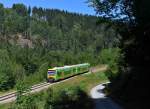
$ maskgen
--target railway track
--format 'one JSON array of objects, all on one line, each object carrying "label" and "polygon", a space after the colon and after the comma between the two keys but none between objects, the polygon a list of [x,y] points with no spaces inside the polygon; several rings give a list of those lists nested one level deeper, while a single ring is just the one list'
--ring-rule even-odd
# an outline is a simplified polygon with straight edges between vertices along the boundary
[{"label": "railway track", "polygon": [[[13,101],[15,100],[17,95],[17,91],[12,92],[1,96],[0,97],[0,104],[1,104]],[[35,91],[39,89],[41,88],[41,89],[46,86],[51,85],[52,85],[52,84],[45,82],[42,83],[34,85],[30,88],[30,92],[29,93],[37,92]],[[29,92],[25,92],[24,95],[27,93]]]},{"label": "railway track", "polygon": [[[22,94],[24,95],[28,93],[31,93],[40,92],[40,91],[48,88],[53,85],[57,84],[61,82],[64,82],[80,75],[77,75],[69,78],[67,78],[63,80],[52,83],[43,82],[43,83],[38,84],[34,85],[30,88],[30,92],[26,92]],[[17,96],[17,91],[12,92],[1,96],[0,97],[0,104],[3,104],[15,101]]]}]

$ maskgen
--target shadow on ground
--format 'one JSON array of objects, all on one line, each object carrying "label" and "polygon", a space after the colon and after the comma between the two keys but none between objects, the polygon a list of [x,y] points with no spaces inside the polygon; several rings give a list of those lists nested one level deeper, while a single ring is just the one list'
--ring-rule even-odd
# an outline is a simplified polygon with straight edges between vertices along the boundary
[{"label": "shadow on ground", "polygon": [[122,109],[119,105],[112,101],[112,99],[107,97],[103,97],[105,98],[93,99],[95,105],[95,109]]}]

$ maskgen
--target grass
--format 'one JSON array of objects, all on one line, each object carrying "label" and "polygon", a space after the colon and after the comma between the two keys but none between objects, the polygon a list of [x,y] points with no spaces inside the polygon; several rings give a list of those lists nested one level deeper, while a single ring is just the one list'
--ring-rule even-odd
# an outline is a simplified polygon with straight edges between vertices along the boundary
[{"label": "grass", "polygon": [[13,103],[10,103],[6,104],[0,105],[0,109],[7,109],[13,105]]},{"label": "grass", "polygon": [[85,74],[78,76],[70,80],[62,82],[51,87],[54,91],[55,91],[65,88],[74,86],[78,86],[83,90],[89,94],[91,88],[103,82],[104,82],[108,81],[107,77],[106,77],[104,72],[96,72],[98,73],[93,73]]},{"label": "grass", "polygon": [[11,89],[7,91],[0,91],[0,96],[6,94],[10,93],[16,90],[15,89],[14,87],[13,89]]},{"label": "grass", "polygon": [[[75,87],[77,86],[79,87],[89,95],[90,93],[91,88],[101,83],[108,81],[108,80],[104,72],[98,72],[94,73],[90,73],[77,76],[66,81],[61,82],[61,83],[51,86],[51,88],[53,91],[53,93],[57,94],[59,91],[60,90],[71,87]],[[46,92],[47,94],[46,90],[44,91],[43,91],[39,93],[34,94],[33,96],[36,96],[37,101],[40,109],[44,109],[41,107],[43,107],[45,100]],[[7,109],[14,103],[10,103],[8,104],[0,105],[0,109]]]}]

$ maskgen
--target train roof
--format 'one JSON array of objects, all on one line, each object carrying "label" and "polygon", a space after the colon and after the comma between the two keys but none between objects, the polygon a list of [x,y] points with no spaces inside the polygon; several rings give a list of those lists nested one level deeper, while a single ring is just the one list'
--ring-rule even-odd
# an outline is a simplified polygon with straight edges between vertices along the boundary
[{"label": "train roof", "polygon": [[55,67],[51,69],[47,69],[49,70],[53,70],[64,69],[74,67],[80,66],[91,65],[88,63],[84,63],[82,64],[72,65],[68,65],[61,67]]}]

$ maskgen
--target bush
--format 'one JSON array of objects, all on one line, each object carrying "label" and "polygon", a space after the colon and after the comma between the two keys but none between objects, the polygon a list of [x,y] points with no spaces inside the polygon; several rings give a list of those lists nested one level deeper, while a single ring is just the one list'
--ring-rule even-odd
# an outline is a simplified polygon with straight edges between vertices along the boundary
[{"label": "bush", "polygon": [[78,87],[73,87],[75,88],[68,88],[61,90],[57,91],[59,92],[53,92],[53,94],[51,88],[48,93],[49,93],[47,98],[46,101],[45,105],[45,109],[91,109],[92,107],[92,102],[90,98],[89,98],[87,94]]},{"label": "bush", "polygon": [[120,65],[118,65],[121,61],[123,57],[123,55],[121,53],[121,49],[117,48],[110,48],[108,49],[104,49],[101,51],[99,59],[100,59],[101,63],[106,64],[107,64],[109,68],[107,69],[106,73],[105,73],[108,78],[110,81],[114,80],[114,77],[115,79],[118,74],[119,66]]},{"label": "bush", "polygon": [[36,99],[32,94],[32,96],[29,94],[23,95],[24,92],[30,92],[30,90],[27,83],[22,82],[24,81],[19,81],[21,82],[18,82],[17,86],[16,84],[17,90],[17,99],[15,103],[11,108],[12,109],[38,109],[37,102],[36,104]]},{"label": "bush", "polygon": [[6,90],[12,88],[15,84],[15,80],[12,72],[13,70],[11,66],[11,64],[12,64],[8,55],[8,52],[5,50],[0,50],[0,90]]},{"label": "bush", "polygon": [[114,73],[118,72],[118,64],[122,57],[121,52],[122,51],[118,48],[109,48],[107,49],[103,49],[100,53],[99,60],[100,58],[101,63],[109,65],[110,70]]}]

